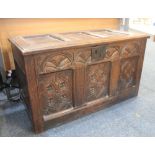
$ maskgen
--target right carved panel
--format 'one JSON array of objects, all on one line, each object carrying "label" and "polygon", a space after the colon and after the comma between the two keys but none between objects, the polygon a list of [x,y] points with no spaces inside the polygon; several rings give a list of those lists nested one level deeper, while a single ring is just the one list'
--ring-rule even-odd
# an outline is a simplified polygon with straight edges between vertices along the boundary
[{"label": "right carved panel", "polygon": [[129,57],[131,58],[126,58],[121,60],[120,78],[119,85],[119,89],[121,90],[134,86],[136,83],[136,75],[137,69],[138,57]]},{"label": "right carved panel", "polygon": [[109,84],[110,70],[110,62],[105,62],[107,63],[101,63],[87,66],[86,73],[86,100],[87,102],[104,97],[108,95]]}]

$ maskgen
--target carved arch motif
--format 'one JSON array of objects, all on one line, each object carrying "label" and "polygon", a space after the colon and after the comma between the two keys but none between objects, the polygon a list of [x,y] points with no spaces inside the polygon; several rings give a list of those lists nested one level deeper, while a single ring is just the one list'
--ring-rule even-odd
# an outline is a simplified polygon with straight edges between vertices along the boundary
[{"label": "carved arch motif", "polygon": [[138,43],[136,42],[132,43],[129,43],[124,46],[123,47],[121,53],[121,57],[126,57],[133,56],[139,54],[140,50],[140,48],[138,47],[140,47]]},{"label": "carved arch motif", "polygon": [[75,52],[74,59],[75,59],[75,63],[78,64],[83,64],[91,62],[91,51],[89,50],[85,50],[83,49],[78,52]]},{"label": "carved arch motif", "polygon": [[61,53],[61,54],[54,55],[54,56],[52,55],[48,56],[45,58],[44,59],[41,64],[41,72],[43,73],[47,73],[49,72],[58,70],[68,68],[72,65],[72,56],[69,54],[68,53],[66,54]]}]

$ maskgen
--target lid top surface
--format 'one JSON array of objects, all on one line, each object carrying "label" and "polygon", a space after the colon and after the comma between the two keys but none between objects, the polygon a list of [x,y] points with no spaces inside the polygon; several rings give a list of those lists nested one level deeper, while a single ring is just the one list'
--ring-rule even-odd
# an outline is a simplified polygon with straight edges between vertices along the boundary
[{"label": "lid top surface", "polygon": [[103,29],[99,30],[86,31],[76,32],[59,33],[47,34],[40,35],[22,36],[17,36],[10,39],[11,43],[15,44],[22,52],[23,54],[28,53],[34,51],[44,50],[51,49],[56,49],[68,47],[73,46],[77,46],[94,43],[109,42],[117,41],[121,40],[139,38],[144,37],[148,37],[148,35],[143,33],[139,33],[123,31],[113,30],[106,29]]}]

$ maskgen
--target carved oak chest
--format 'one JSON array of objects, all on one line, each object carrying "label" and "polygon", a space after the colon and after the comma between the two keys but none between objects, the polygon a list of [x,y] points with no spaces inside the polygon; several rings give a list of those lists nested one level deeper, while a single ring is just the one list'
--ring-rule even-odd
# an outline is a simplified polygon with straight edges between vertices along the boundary
[{"label": "carved oak chest", "polygon": [[102,29],[104,30],[99,30],[51,34],[28,36],[18,36],[10,39],[13,51],[16,67],[17,74],[21,88],[21,96],[25,102],[33,123],[35,132],[37,133],[43,131],[48,126],[55,126],[77,118],[81,116],[101,109],[107,106],[118,102],[137,95],[139,86],[144,56],[146,41],[148,37],[146,34],[140,33],[127,32]]}]

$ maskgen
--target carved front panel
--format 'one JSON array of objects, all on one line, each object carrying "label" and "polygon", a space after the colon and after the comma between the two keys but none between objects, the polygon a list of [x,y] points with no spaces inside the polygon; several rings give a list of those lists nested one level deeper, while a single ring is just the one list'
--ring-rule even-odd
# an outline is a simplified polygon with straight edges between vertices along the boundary
[{"label": "carved front panel", "polygon": [[110,72],[110,62],[105,62],[107,63],[101,63],[93,65],[88,66],[86,70],[86,101],[90,101],[101,98],[102,97],[104,97],[108,95],[109,82]]},{"label": "carved front panel", "polygon": [[63,52],[55,54],[50,54],[40,55],[37,57],[36,58],[36,66],[37,70],[40,74],[53,72],[55,71],[71,68],[73,59],[73,54],[72,54],[68,52]]},{"label": "carved front panel", "polygon": [[66,71],[55,72],[43,77],[40,82],[40,97],[42,101],[43,107],[43,114],[46,115],[58,112],[73,107],[72,98],[72,71],[70,70],[64,70]]},{"label": "carved front panel", "polygon": [[136,83],[136,75],[137,69],[138,57],[132,57],[130,58],[123,59],[121,60],[121,64],[120,69],[121,67],[120,75],[119,88],[120,90],[128,88],[135,85]]},{"label": "carved front panel", "polygon": [[141,43],[137,42],[128,42],[130,43],[125,43],[127,44],[123,45],[121,53],[121,58],[126,58],[132,56],[134,56],[140,54],[140,45],[139,44]]},{"label": "carved front panel", "polygon": [[111,60],[111,61],[119,59],[120,46],[118,46],[114,45],[116,46],[107,47],[105,57],[103,58],[107,59]]},{"label": "carved front panel", "polygon": [[74,52],[74,63],[79,64],[77,65],[82,65],[88,63],[92,62],[91,61],[91,50],[89,49],[81,49],[79,50]]},{"label": "carved front panel", "polygon": [[99,46],[92,48],[92,59],[93,63],[95,61],[103,60],[107,60],[111,61],[115,60],[119,58],[120,46],[121,45],[115,45],[111,46],[105,45],[101,45],[103,46]]}]

